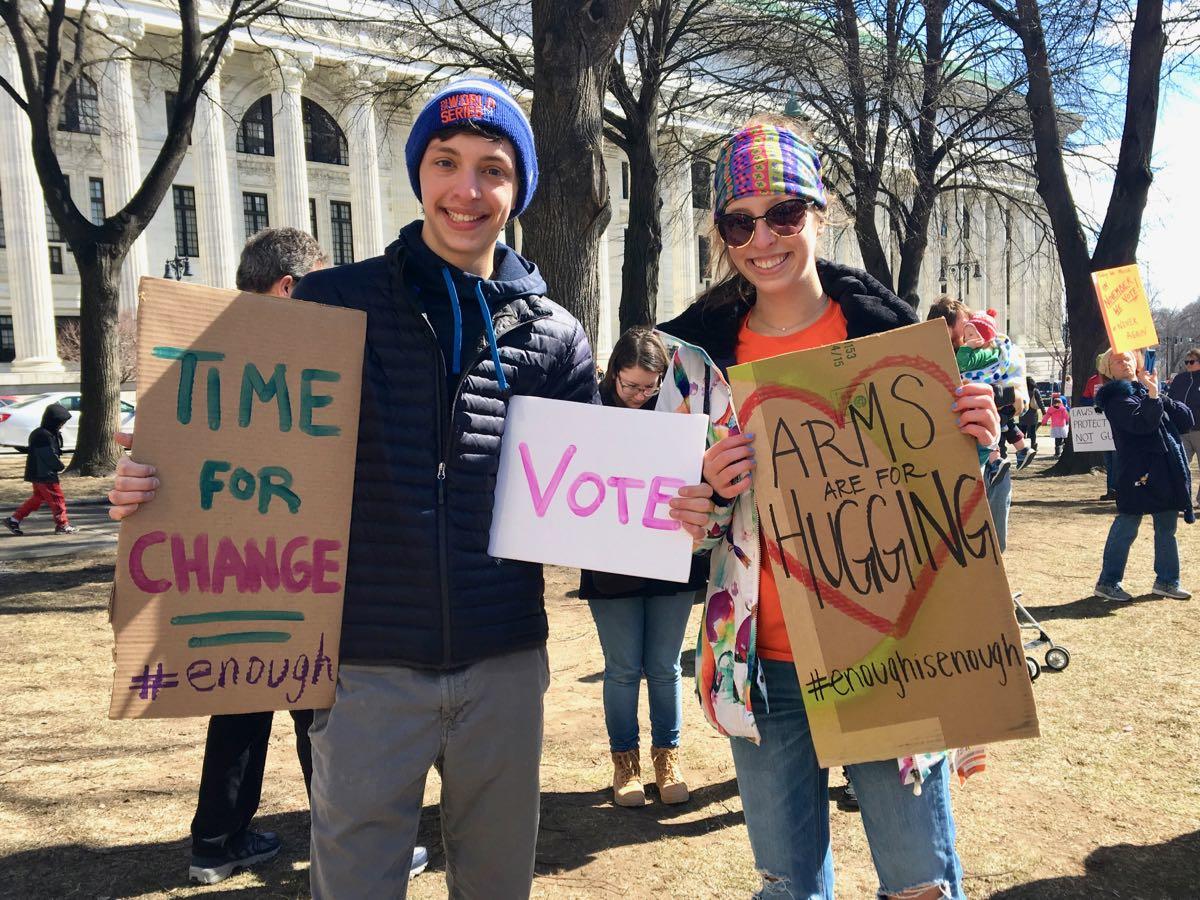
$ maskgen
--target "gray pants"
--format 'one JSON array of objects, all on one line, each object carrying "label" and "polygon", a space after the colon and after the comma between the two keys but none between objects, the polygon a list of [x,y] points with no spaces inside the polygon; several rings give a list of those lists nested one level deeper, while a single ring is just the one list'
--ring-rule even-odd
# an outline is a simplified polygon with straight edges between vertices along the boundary
[{"label": "gray pants", "polygon": [[[1200,429],[1196,429],[1188,432],[1181,435],[1183,445],[1189,467],[1193,457],[1200,453]],[[1193,486],[1197,487],[1197,503],[1200,504],[1200,476],[1193,479]],[[1200,469],[1200,463],[1197,468]]]},{"label": "gray pants", "polygon": [[549,684],[548,652],[542,647],[488,659],[451,673],[400,667],[341,665],[334,706],[316,713],[311,732],[313,759],[311,854],[311,889],[314,899],[405,898],[428,770],[438,764],[442,779],[441,822],[450,898],[527,898],[531,891],[540,807],[539,772],[543,727],[543,698]]}]

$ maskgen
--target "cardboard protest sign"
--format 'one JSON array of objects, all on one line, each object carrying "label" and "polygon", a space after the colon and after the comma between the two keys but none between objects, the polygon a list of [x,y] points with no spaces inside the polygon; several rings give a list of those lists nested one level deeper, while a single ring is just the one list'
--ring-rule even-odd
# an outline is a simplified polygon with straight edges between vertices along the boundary
[{"label": "cardboard protest sign", "polygon": [[1112,437],[1110,424],[1106,416],[1090,407],[1075,407],[1070,410],[1071,424],[1070,432],[1074,448],[1077,452],[1095,452],[1116,450]]},{"label": "cardboard protest sign", "polygon": [[161,717],[325,707],[332,703],[336,674],[356,447],[365,315],[356,311],[146,278],[141,281],[138,323],[138,397],[135,458],[155,465],[162,484],[154,500],[121,524],[111,620],[116,637],[114,685],[109,714],[113,718]]},{"label": "cardboard protest sign", "polygon": [[1037,717],[1013,604],[987,502],[975,442],[959,433],[952,405],[959,377],[944,324],[937,321],[730,368],[741,429],[756,434],[755,500],[821,766],[862,762],[1038,734]]},{"label": "cardboard protest sign", "polygon": [[1124,352],[1158,345],[1158,337],[1137,264],[1092,272],[1092,278],[1112,349],[1116,352]]},{"label": "cardboard protest sign", "polygon": [[693,540],[677,521],[668,517],[668,502],[680,487],[699,483],[707,430],[707,416],[631,410],[519,396],[510,400],[500,458],[488,553],[495,557],[572,566],[606,572],[684,582],[688,581]]}]

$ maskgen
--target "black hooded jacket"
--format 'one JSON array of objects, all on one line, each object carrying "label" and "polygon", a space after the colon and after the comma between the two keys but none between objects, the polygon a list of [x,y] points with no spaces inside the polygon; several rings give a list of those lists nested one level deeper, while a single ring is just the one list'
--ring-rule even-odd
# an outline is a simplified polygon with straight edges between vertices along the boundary
[{"label": "black hooded jacket", "polygon": [[59,474],[65,467],[60,458],[63,450],[62,426],[71,418],[71,413],[59,403],[52,403],[44,409],[41,426],[31,432],[28,439],[28,449],[24,474],[24,480],[32,483],[55,484],[59,483]]},{"label": "black hooded jacket", "polygon": [[[916,311],[886,287],[864,271],[824,260],[817,260],[817,272],[823,288],[830,298],[839,305],[847,323],[848,338],[858,338],[917,323]],[[752,293],[748,298],[739,298],[734,301],[718,301],[710,297],[698,301],[673,320],[659,325],[659,329],[680,339],[701,347],[724,372],[735,363],[738,332],[742,321],[753,305],[755,299]]]},{"label": "black hooded jacket", "polygon": [[[448,294],[435,289],[447,279],[429,260],[440,262],[455,284],[471,288],[481,281],[429,255],[414,252],[409,229],[379,257],[310,273],[296,287],[293,297],[366,311],[367,324],[340,658],[347,662],[447,669],[545,643],[547,633],[541,565],[493,558],[487,553],[496,475],[508,401],[515,394],[591,403],[596,395],[595,367],[583,327],[563,309],[542,296],[546,287],[535,267],[501,244],[497,248],[496,273],[519,272],[518,278],[480,283],[496,344],[485,333],[462,341],[460,376],[452,378],[442,350],[452,339],[443,334]],[[456,289],[463,308],[478,299]],[[412,284],[423,288],[414,298]]]}]

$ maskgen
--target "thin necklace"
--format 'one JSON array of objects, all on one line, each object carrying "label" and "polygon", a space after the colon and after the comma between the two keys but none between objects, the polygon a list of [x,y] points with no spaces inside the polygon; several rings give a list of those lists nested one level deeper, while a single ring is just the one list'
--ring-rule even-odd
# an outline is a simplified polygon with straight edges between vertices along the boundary
[{"label": "thin necklace", "polygon": [[822,294],[822,303],[817,313],[788,326],[777,326],[764,321],[756,305],[753,311],[756,316],[756,323],[763,327],[782,334],[786,334],[795,330],[803,326],[809,325],[817,320],[825,311],[830,301],[828,294]]}]

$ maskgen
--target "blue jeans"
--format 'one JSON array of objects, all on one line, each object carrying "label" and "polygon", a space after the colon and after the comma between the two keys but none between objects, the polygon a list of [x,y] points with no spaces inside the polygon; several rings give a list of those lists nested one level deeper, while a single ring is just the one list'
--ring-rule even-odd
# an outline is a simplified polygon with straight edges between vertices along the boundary
[{"label": "blue jeans", "polygon": [[[794,664],[761,659],[770,702],[769,711],[756,683],[751,698],[762,743],[757,746],[745,739],[733,738],[731,742],[745,818],[757,869],[765,876],[761,896],[833,900],[834,876],[829,823],[828,770],[818,766]],[[962,870],[955,848],[955,829],[950,802],[947,765],[944,760],[933,767],[919,797],[900,782],[898,763],[891,759],[844,767],[859,799],[864,827],[880,883],[880,897],[922,887],[941,886],[945,897],[962,900]]]},{"label": "blue jeans", "polygon": [[[1124,576],[1130,548],[1138,533],[1143,516],[1139,514],[1118,513],[1111,526],[1103,553],[1102,570],[1097,584],[1107,587],[1118,587]],[[1176,510],[1151,513],[1154,529],[1154,569],[1157,582],[1168,587],[1178,587],[1180,580],[1180,568],[1177,545],[1175,537],[1179,514]]]},{"label": "blue jeans", "polygon": [[1006,551],[1006,540],[1013,486],[1012,481],[1012,472],[1011,467],[999,482],[986,490],[987,499],[995,526],[998,545],[1002,554]]},{"label": "blue jeans", "polygon": [[643,597],[594,599],[588,601],[597,628],[604,657],[603,699],[606,727],[612,752],[622,752],[639,748],[638,705],[641,676],[646,677],[653,747],[677,748],[682,722],[682,700],[680,655],[687,624],[695,598],[695,591],[675,594]]}]

